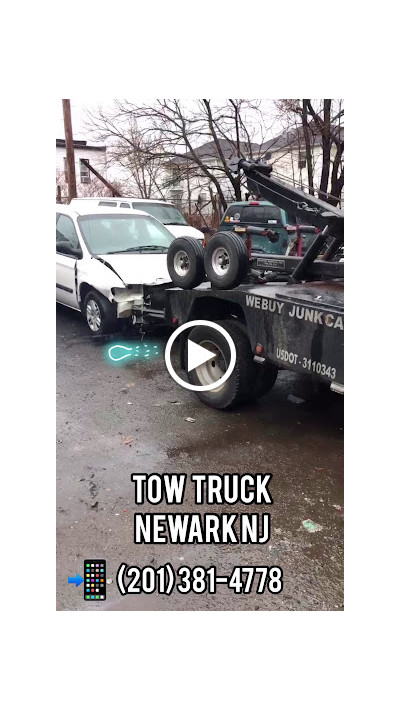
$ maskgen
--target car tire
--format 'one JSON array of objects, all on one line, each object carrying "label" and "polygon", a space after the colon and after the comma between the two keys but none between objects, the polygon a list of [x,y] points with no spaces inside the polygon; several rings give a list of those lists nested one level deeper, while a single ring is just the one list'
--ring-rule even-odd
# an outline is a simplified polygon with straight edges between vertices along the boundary
[{"label": "car tire", "polygon": [[[227,331],[234,341],[236,349],[236,361],[234,369],[229,379],[216,390],[202,391],[196,392],[200,400],[209,406],[218,409],[231,409],[248,399],[250,392],[253,396],[258,373],[258,367],[254,362],[249,340],[246,334],[235,324],[225,321],[217,322]],[[190,340],[216,353],[215,362],[212,360],[188,372],[188,380],[193,385],[207,385],[214,376],[213,369],[215,367],[215,380],[219,379],[228,366],[230,357],[230,349],[224,336],[209,326],[195,326],[190,333]],[[187,352],[185,348],[185,359],[187,362]]]},{"label": "car tire", "polygon": [[122,330],[124,319],[117,319],[115,306],[108,301],[105,297],[94,290],[90,290],[85,297],[82,310],[88,328],[93,336],[103,335],[108,333]]},{"label": "car tire", "polygon": [[218,232],[208,242],[204,251],[204,262],[206,273],[213,287],[219,289],[232,289],[242,283],[246,275],[249,268],[249,260],[247,248],[243,239],[233,232]]},{"label": "car tire", "polygon": [[167,266],[170,277],[175,286],[185,289],[190,289],[194,288],[204,281],[205,277],[204,262],[204,249],[200,241],[191,237],[178,237],[169,245],[167,256]]}]

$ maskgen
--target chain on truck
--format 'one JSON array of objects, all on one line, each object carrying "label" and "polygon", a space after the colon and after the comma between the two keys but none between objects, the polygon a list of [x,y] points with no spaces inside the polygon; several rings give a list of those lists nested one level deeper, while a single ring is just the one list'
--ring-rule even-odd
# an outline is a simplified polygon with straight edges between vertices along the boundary
[{"label": "chain on truck", "polygon": [[[272,389],[280,367],[312,376],[328,384],[333,391],[343,394],[344,384],[343,360],[344,322],[344,211],[328,203],[271,177],[272,166],[237,158],[233,167],[236,172],[245,174],[249,192],[261,199],[268,200],[297,218],[296,233],[316,235],[303,256],[274,255],[270,257],[252,246],[252,235],[262,236],[271,241],[276,239],[275,233],[268,229],[248,227],[244,236],[233,232],[216,232],[204,247],[196,240],[189,237],[176,238],[169,248],[167,257],[168,269],[174,288],[167,290],[167,319],[174,328],[193,320],[203,319],[221,324],[234,340],[237,356],[234,372],[224,384],[209,391],[197,392],[199,398],[209,406],[224,409],[260,398]],[[215,358],[188,372],[189,382],[194,385],[207,385],[220,379],[228,367],[230,354],[226,340],[213,329],[205,326],[195,326],[181,343],[181,366],[185,367],[187,355],[187,338],[214,352]]]}]

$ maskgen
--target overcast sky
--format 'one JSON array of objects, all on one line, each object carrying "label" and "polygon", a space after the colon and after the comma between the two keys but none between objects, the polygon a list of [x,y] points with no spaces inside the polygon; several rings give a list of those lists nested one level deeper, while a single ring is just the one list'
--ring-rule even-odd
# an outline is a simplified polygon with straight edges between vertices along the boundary
[{"label": "overcast sky", "polygon": [[[87,140],[93,142],[84,127],[85,117],[85,113],[87,109],[97,105],[97,103],[102,103],[103,105],[107,105],[111,102],[109,101],[88,103],[78,99],[71,99],[71,108],[73,132],[74,138],[78,140]],[[62,102],[60,98],[57,102],[56,119],[56,138],[65,138],[64,130]]]}]

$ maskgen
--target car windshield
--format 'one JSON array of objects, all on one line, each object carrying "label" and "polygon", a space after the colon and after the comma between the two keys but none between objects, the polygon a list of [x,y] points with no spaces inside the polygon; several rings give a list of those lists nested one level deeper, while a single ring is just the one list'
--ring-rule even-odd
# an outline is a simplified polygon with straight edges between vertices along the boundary
[{"label": "car windshield", "polygon": [[151,217],[138,215],[134,216],[115,214],[111,215],[93,214],[79,217],[78,222],[86,243],[92,254],[99,255],[128,252],[166,252],[174,236],[161,224]]},{"label": "car windshield", "polygon": [[131,203],[134,209],[142,210],[150,214],[165,225],[186,225],[188,224],[179,210],[174,206],[160,203],[146,202]]}]

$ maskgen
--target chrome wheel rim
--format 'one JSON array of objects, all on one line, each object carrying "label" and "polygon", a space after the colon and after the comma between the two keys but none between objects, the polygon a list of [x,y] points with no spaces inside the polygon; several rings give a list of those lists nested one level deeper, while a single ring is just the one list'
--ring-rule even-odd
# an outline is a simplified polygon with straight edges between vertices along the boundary
[{"label": "chrome wheel rim", "polygon": [[179,250],[176,254],[174,258],[174,270],[178,276],[186,276],[189,270],[189,259],[187,253],[183,250]]},{"label": "chrome wheel rim", "polygon": [[101,324],[101,314],[100,309],[96,301],[92,299],[88,301],[86,308],[86,314],[87,322],[90,328],[94,332],[99,331]]},{"label": "chrome wheel rim", "polygon": [[[214,357],[199,366],[194,370],[201,385],[209,385],[218,381],[225,373],[228,367],[223,353],[217,344],[206,339],[198,344],[216,354]],[[218,392],[223,389],[226,383],[216,387],[212,392]]]},{"label": "chrome wheel rim", "polygon": [[229,268],[230,262],[229,256],[225,248],[221,247],[216,248],[212,255],[211,262],[214,273],[221,276],[225,274]]}]

